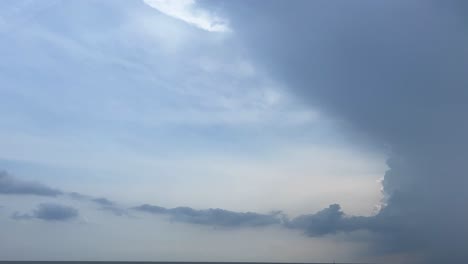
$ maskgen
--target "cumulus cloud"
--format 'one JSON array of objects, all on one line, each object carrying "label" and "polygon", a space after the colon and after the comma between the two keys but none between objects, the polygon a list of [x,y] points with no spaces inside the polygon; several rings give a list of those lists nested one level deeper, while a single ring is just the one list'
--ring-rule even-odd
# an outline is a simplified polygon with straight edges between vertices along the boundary
[{"label": "cumulus cloud", "polygon": [[39,219],[47,221],[66,221],[71,220],[78,217],[79,213],[78,210],[72,207],[59,204],[51,203],[44,203],[37,206],[39,207],[29,214],[13,213],[12,218],[17,220],[30,219]]},{"label": "cumulus cloud", "polygon": [[[385,197],[383,209],[375,217],[354,219],[365,228],[378,234],[379,239],[371,242],[378,252],[422,255],[425,262],[459,262],[468,259],[466,247],[468,212],[459,208],[466,208],[468,179],[466,164],[468,157],[468,120],[466,116],[468,109],[468,51],[468,29],[466,25],[468,6],[460,1],[358,1],[295,1],[291,3],[283,1],[269,1],[268,5],[258,2],[224,1],[232,26],[250,49],[252,54],[266,69],[286,83],[295,94],[323,112],[340,120],[343,127],[367,135],[372,142],[390,150],[388,164],[389,168],[383,182]],[[324,230],[342,226],[340,212],[335,207],[324,210],[322,216],[298,218],[294,225],[307,229],[310,234],[320,234],[323,229],[307,228],[308,222],[321,224],[322,219],[329,219],[333,224],[323,226]]]},{"label": "cumulus cloud", "polygon": [[290,221],[286,221],[285,226],[289,228],[304,230],[305,233],[310,236],[319,236],[337,232],[342,231],[346,227],[346,223],[348,219],[344,218],[344,214],[338,204],[333,204],[328,207],[314,214],[304,215],[299,216],[295,218]]},{"label": "cumulus cloud", "polygon": [[250,212],[235,212],[222,209],[212,209],[198,210],[188,207],[182,207],[170,208],[170,209],[158,206],[145,204],[132,209],[155,214],[169,215],[173,221],[182,222],[193,224],[205,225],[219,227],[258,227],[282,223],[279,217],[279,213],[261,214]]},{"label": "cumulus cloud", "polygon": [[5,171],[0,171],[0,194],[11,195],[27,195],[50,196],[57,196],[63,194],[63,192],[57,189],[52,188],[40,183],[36,182],[28,181],[24,181],[13,176],[9,174]]}]

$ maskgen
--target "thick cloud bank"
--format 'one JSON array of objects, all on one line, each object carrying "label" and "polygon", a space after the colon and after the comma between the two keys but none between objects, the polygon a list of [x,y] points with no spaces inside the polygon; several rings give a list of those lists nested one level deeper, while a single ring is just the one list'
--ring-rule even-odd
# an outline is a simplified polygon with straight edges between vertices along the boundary
[{"label": "thick cloud bank", "polygon": [[0,194],[28,195],[51,196],[55,196],[63,194],[61,191],[47,186],[40,183],[27,181],[23,181],[14,177],[10,175],[5,171],[0,171]]},{"label": "thick cloud bank", "polygon": [[[270,71],[287,84],[292,91],[323,111],[343,121],[346,127],[366,134],[375,142],[391,149],[384,185],[386,207],[374,218],[355,218],[357,225],[373,231],[379,238],[375,244],[379,253],[413,254],[422,256],[424,262],[459,262],[468,259],[467,243],[468,231],[468,196],[467,192],[468,132],[468,26],[468,5],[463,1],[371,1],[314,1],[224,2],[233,29],[250,48],[252,55]],[[323,210],[322,218],[304,217],[290,224],[306,228],[309,234],[318,234],[323,231],[308,228],[309,223],[321,223],[322,219],[330,219],[322,223],[332,232],[335,223],[341,223],[339,212],[332,208]]]},{"label": "thick cloud bank", "polygon": [[44,204],[40,204],[37,209],[36,209],[30,214],[22,214],[16,213],[11,217],[16,220],[29,219],[39,219],[47,221],[66,221],[71,220],[79,216],[78,210],[72,207],[53,203],[46,203]]}]

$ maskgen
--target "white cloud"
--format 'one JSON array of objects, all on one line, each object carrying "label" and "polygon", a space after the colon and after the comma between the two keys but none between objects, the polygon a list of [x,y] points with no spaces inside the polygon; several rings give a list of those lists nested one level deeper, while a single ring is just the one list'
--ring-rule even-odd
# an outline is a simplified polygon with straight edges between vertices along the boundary
[{"label": "white cloud", "polygon": [[230,30],[226,19],[219,17],[215,14],[196,6],[196,2],[193,0],[181,0],[177,1],[165,0],[144,0],[145,3],[155,9],[167,15],[181,20],[185,22],[193,25],[201,29],[212,32],[226,32]]}]

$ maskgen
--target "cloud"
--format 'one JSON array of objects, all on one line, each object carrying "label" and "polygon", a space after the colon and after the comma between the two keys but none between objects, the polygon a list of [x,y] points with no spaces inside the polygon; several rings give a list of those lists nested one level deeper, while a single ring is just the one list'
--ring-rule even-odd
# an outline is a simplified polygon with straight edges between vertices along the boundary
[{"label": "cloud", "polygon": [[154,205],[144,204],[143,205],[135,207],[133,209],[150,213],[157,214],[166,214],[170,210],[163,207],[158,206]]},{"label": "cloud", "polygon": [[[373,217],[364,217],[346,216],[338,204],[333,204],[326,208],[313,214],[303,215],[291,219],[280,211],[271,212],[270,214],[263,214],[252,212],[236,212],[218,208],[212,209],[197,210],[189,207],[185,207],[167,208],[154,205],[144,204],[130,209],[148,213],[170,216],[171,221],[181,222],[191,224],[218,227],[234,228],[249,227],[260,227],[272,225],[276,225],[291,229],[301,230],[308,236],[316,237],[343,232],[348,232],[362,229],[366,229],[378,232],[392,230],[390,226],[379,223],[378,219],[382,218],[381,214]],[[47,221],[67,221],[75,218],[79,215],[78,210],[72,207],[53,203],[40,204],[32,213],[14,213],[11,217],[16,220],[24,220],[39,219]],[[56,190],[60,194],[66,195],[73,199],[85,202],[91,202],[99,205],[98,210],[107,211],[117,216],[130,216],[129,211],[121,206],[117,203],[104,197],[96,197],[75,192],[64,192]],[[40,190],[50,190],[45,184],[37,183],[25,183],[14,178],[3,172],[3,182],[9,182],[9,185],[22,186],[41,186]]]},{"label": "cloud", "polygon": [[28,195],[49,196],[53,196],[53,197],[64,194],[60,190],[52,188],[37,182],[27,181],[20,180],[4,171],[0,171],[0,194],[11,195]]},{"label": "cloud", "polygon": [[157,10],[167,15],[180,20],[204,30],[212,32],[225,32],[230,30],[228,26],[228,22],[224,19],[208,11],[196,6],[196,1],[192,0],[180,0],[176,1],[166,0],[144,0],[144,3]]},{"label": "cloud", "polygon": [[327,207],[313,214],[301,215],[290,220],[286,217],[284,217],[284,225],[286,228],[293,229],[302,230],[306,236],[317,237],[328,235],[334,235],[334,234],[351,232],[361,230],[366,230],[374,232],[391,232],[391,229],[385,229],[390,226],[383,225],[383,221],[380,221],[380,215],[374,216],[351,216],[347,215],[341,210],[341,206],[337,204],[332,204]]},{"label": "cloud", "polygon": [[[374,217],[353,219],[358,224],[376,234],[375,241],[370,241],[376,252],[392,254],[421,254],[428,263],[464,262],[468,257],[466,246],[468,211],[459,209],[466,208],[468,180],[466,166],[468,158],[468,120],[466,116],[468,109],[468,76],[466,72],[468,65],[466,17],[468,13],[468,5],[455,1],[440,2],[434,1],[363,1],[357,2],[311,1],[271,1],[266,5],[260,2],[224,1],[225,8],[236,34],[243,39],[258,63],[290,87],[291,92],[328,115],[340,120],[343,129],[364,134],[375,144],[389,151],[388,170],[385,175],[383,183],[385,197],[381,211]],[[312,235],[331,232],[336,228],[343,229],[341,212],[334,207],[324,210],[320,216],[304,217],[296,220],[293,225],[306,229]],[[322,219],[329,219],[330,225],[322,223]],[[315,223],[310,229],[308,223]]]},{"label": "cloud", "polygon": [[109,212],[117,216],[130,216],[130,215],[127,209],[122,207],[117,203],[106,198],[102,197],[96,198],[88,197],[84,199],[86,199],[99,205],[100,205],[99,210]]},{"label": "cloud", "polygon": [[105,206],[111,206],[115,205],[115,203],[111,201],[106,198],[101,197],[99,198],[94,198],[90,200],[98,204]]},{"label": "cloud", "polygon": [[171,221],[182,222],[191,224],[212,226],[217,227],[259,227],[271,225],[277,225],[285,228],[299,230],[303,231],[305,235],[312,237],[317,237],[344,232],[349,232],[366,229],[367,230],[378,231],[383,230],[384,226],[379,226],[375,216],[365,217],[345,215],[339,204],[333,204],[328,207],[313,214],[301,215],[291,219],[285,214],[280,211],[273,212],[269,214],[261,214],[253,212],[235,212],[222,209],[212,209],[198,210],[188,207],[178,207],[170,209],[154,205],[144,204],[131,209],[153,214],[170,216]]},{"label": "cloud", "polygon": [[198,210],[188,207],[178,207],[170,209],[158,206],[145,204],[132,209],[155,214],[169,215],[173,221],[188,223],[192,224],[205,225],[217,227],[258,227],[282,223],[278,213],[266,214],[261,214],[250,212],[235,212],[222,209],[214,209]]},{"label": "cloud", "polygon": [[[51,188],[44,184],[37,182],[23,181],[11,175],[5,171],[0,171],[0,194],[13,195],[29,195],[48,196],[55,197],[65,195],[76,200],[92,202],[100,206],[98,210],[106,211],[118,216],[129,215],[127,210],[116,203],[104,197],[95,197],[75,192],[64,192],[58,189]],[[51,210],[55,208],[46,205],[40,207],[36,213],[32,215],[28,214],[21,214],[15,213],[13,217],[15,219],[23,219],[38,218],[42,219],[41,212],[49,213],[47,209]],[[58,212],[61,208],[56,208]]]},{"label": "cloud", "polygon": [[44,203],[39,205],[37,209],[35,209],[31,214],[27,214],[13,213],[12,218],[16,220],[39,219],[47,221],[67,221],[76,218],[79,214],[78,210],[72,207],[53,203]]},{"label": "cloud", "polygon": [[[144,204],[130,209],[155,214],[168,215],[172,221],[181,222],[192,224],[219,227],[259,227],[277,224],[290,229],[302,230],[307,236],[320,236],[342,232],[363,229],[369,229],[369,222],[375,221],[375,217],[350,217],[345,215],[338,204],[333,204],[326,208],[313,214],[303,215],[290,219],[280,211],[264,214],[252,212],[236,212],[218,208],[214,209],[197,210],[189,207],[185,207],[167,208],[154,205]],[[34,210],[32,214],[13,213],[12,218],[17,220],[32,219],[39,219],[55,221],[68,220],[77,216],[79,211],[71,207],[64,206],[57,204],[41,204],[38,209]],[[99,205],[98,210],[109,212],[117,216],[130,216],[128,209],[121,206],[117,203],[104,197],[96,197],[75,192],[65,192],[54,190],[58,193],[83,202],[91,202]],[[49,190],[50,188],[41,183],[24,183],[10,176],[5,172],[3,172],[3,179],[9,178],[2,181],[11,183],[8,185],[40,186],[40,190]]]},{"label": "cloud", "polygon": [[[263,214],[252,212],[235,212],[223,209],[212,209],[198,210],[188,207],[167,208],[154,205],[144,204],[130,209],[155,214],[168,215],[172,221],[181,222],[192,224],[219,227],[259,227],[278,224],[290,229],[294,229],[303,230],[306,235],[311,236],[319,236],[346,231],[350,231],[369,228],[366,224],[372,218],[358,217],[349,217],[344,214],[338,204],[334,204],[316,213],[312,214],[299,216],[291,220],[284,214],[279,211],[268,214]],[[41,204],[38,209],[34,210],[32,214],[13,213],[12,218],[17,220],[30,219],[57,220],[56,221],[72,219],[79,214],[76,209],[56,204]],[[54,190],[59,194],[84,202],[91,202],[99,205],[98,210],[109,212],[117,216],[130,216],[128,209],[121,206],[117,203],[104,197],[96,197],[75,192],[65,192]],[[9,179],[2,181],[11,183],[8,185],[23,186],[40,186],[39,191],[51,189],[42,183],[25,183],[14,178],[3,172],[2,179]]]},{"label": "cloud", "polygon": [[285,226],[289,228],[298,229],[304,230],[305,233],[310,236],[319,236],[323,235],[336,233],[343,230],[346,225],[347,219],[343,217],[345,216],[338,204],[333,204],[328,207],[314,214],[304,215],[299,216],[295,218],[290,221],[286,221]]},{"label": "cloud", "polygon": [[93,198],[87,195],[82,194],[77,192],[70,192],[66,194],[73,199],[80,200],[89,200],[93,199]]}]

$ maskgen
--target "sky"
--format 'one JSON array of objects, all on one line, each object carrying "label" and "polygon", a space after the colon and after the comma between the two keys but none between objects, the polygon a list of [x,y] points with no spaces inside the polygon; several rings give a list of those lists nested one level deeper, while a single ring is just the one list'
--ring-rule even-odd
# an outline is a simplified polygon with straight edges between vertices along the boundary
[{"label": "sky", "polygon": [[10,0],[0,2],[0,250],[0,260],[130,260],[153,261],[232,261],[434,263],[466,260],[468,228],[466,161],[468,157],[467,87],[468,51],[467,5],[462,1],[268,1],[120,0],[48,1]]}]

